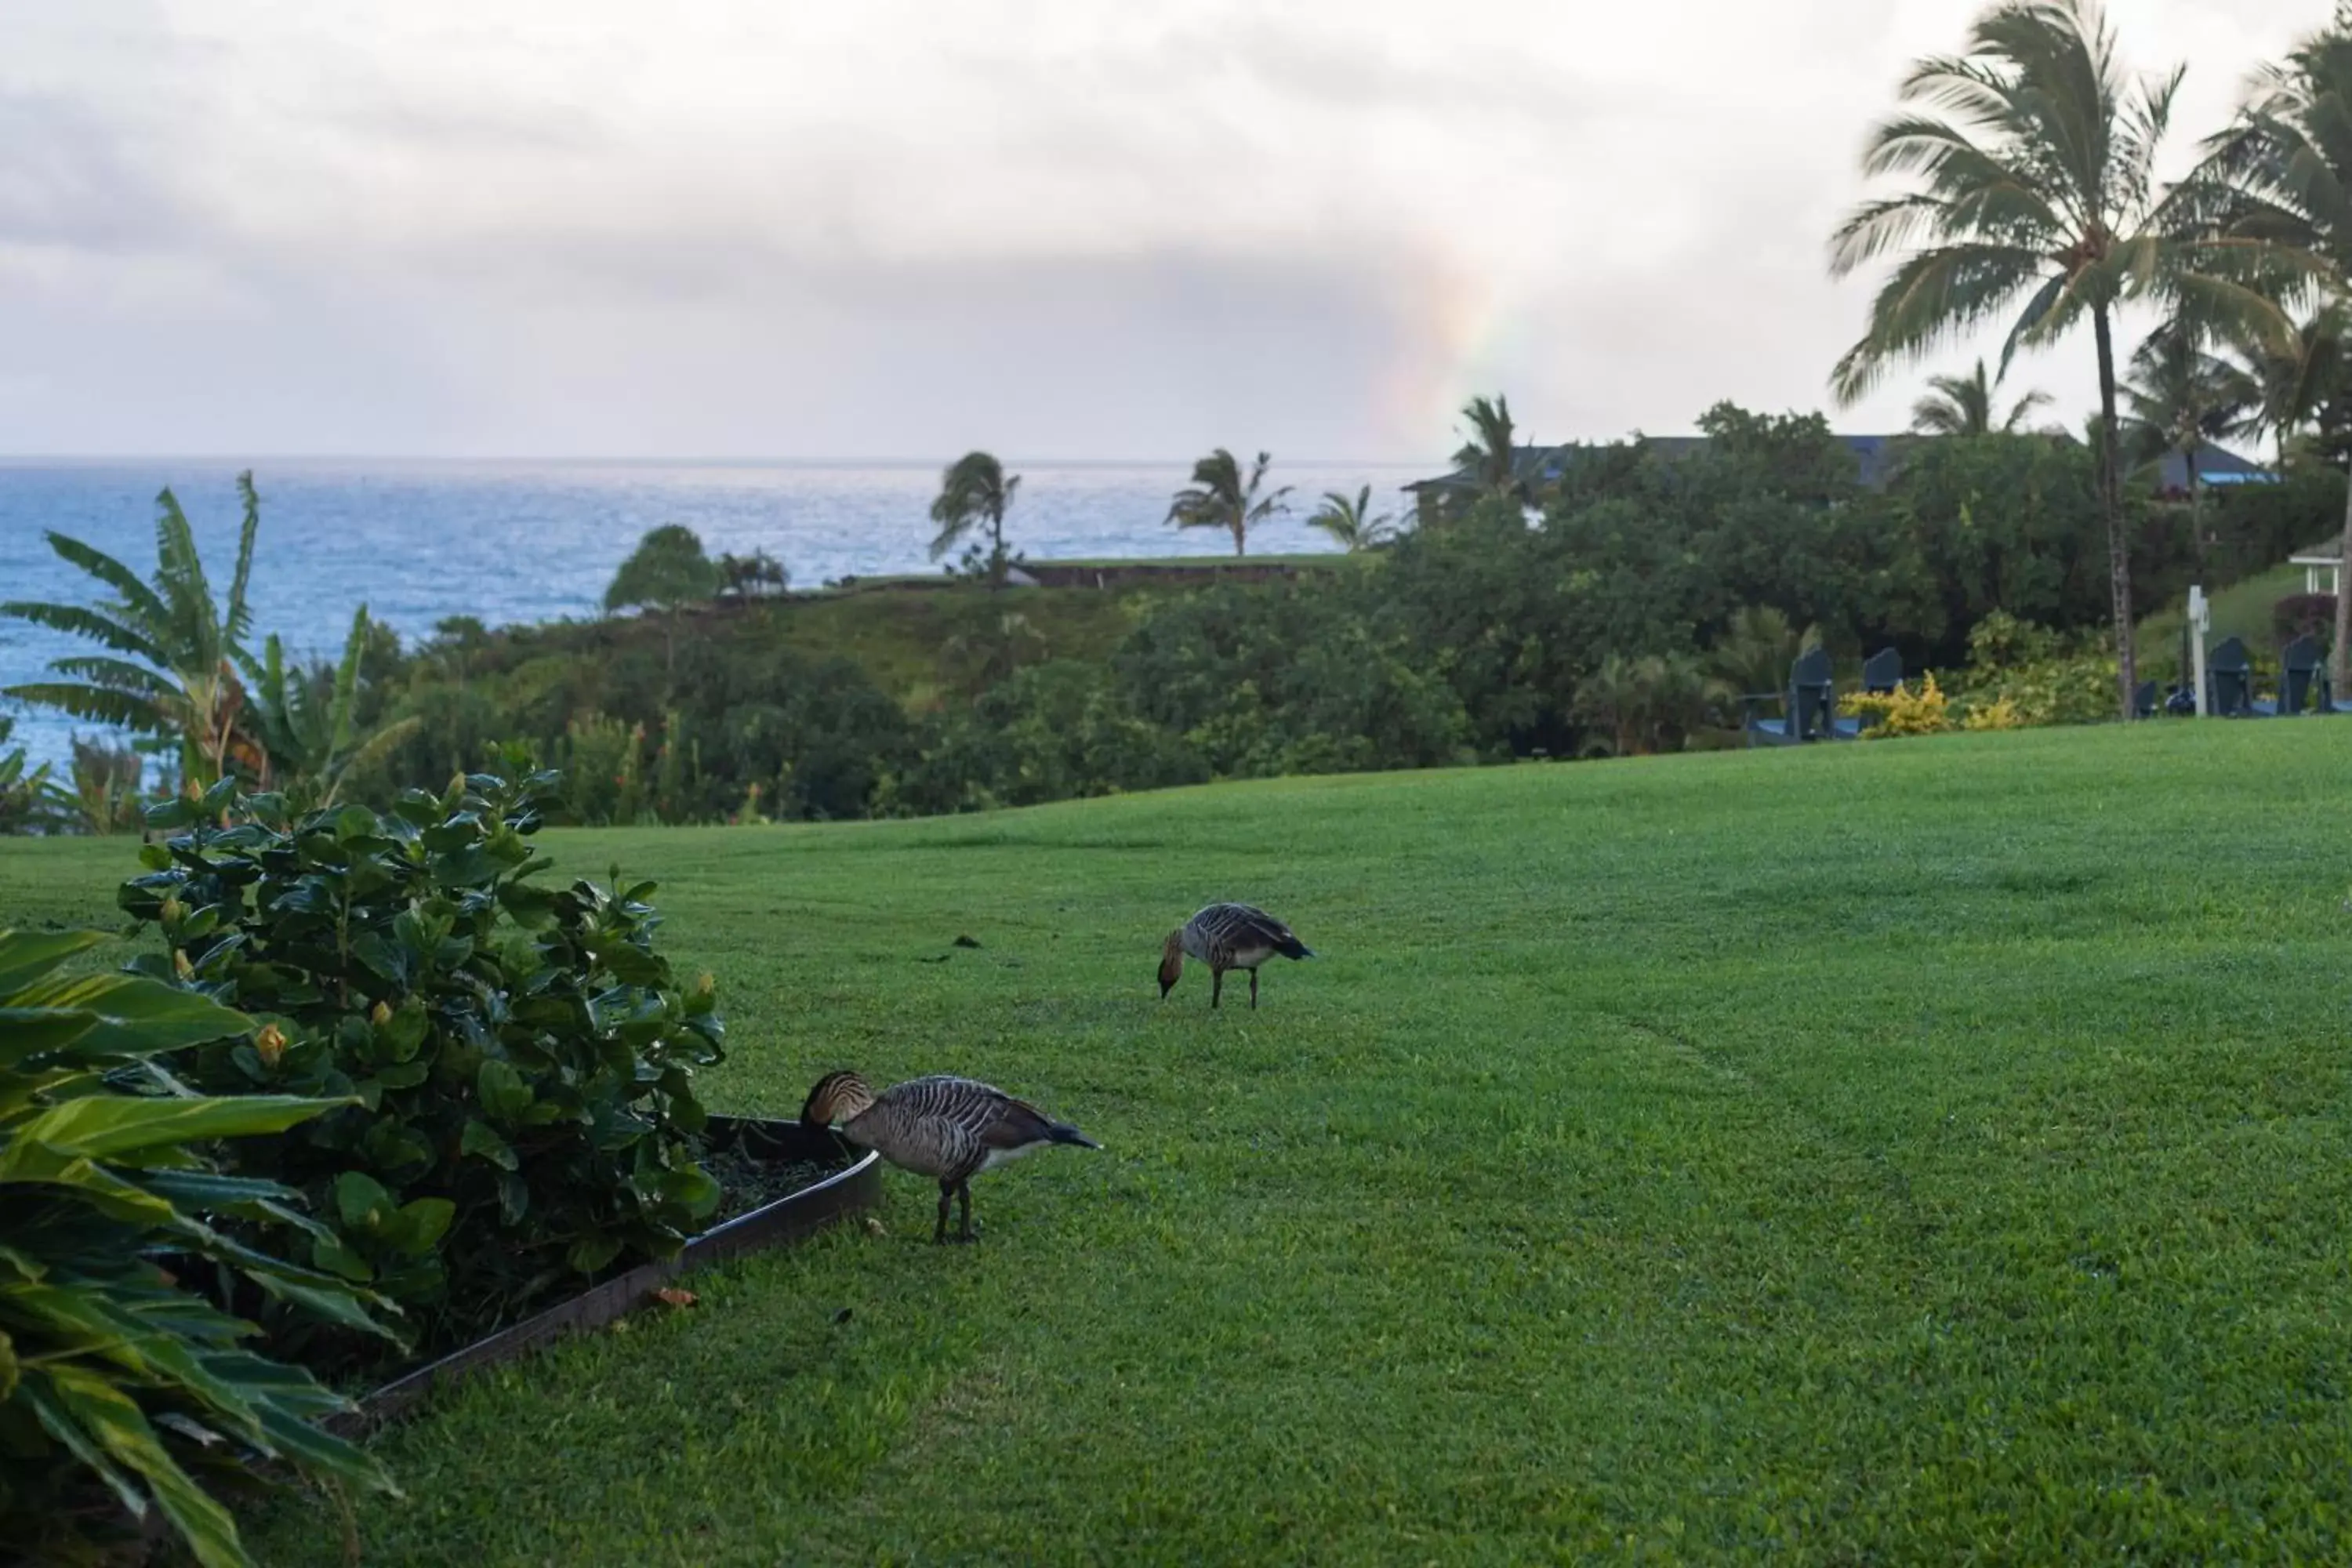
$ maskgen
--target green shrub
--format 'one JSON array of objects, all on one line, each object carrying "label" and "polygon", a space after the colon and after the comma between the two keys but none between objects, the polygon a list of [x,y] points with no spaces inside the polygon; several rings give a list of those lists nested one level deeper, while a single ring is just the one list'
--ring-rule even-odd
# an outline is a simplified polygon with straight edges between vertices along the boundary
[{"label": "green shrub", "polygon": [[[421,1323],[427,1351],[457,1342],[628,1260],[672,1255],[720,1196],[690,1147],[703,1122],[693,1072],[722,1056],[710,979],[682,987],[652,947],[651,883],[614,891],[583,880],[558,892],[531,880],[547,864],[527,844],[562,781],[545,772],[516,784],[476,773],[439,797],[411,790],[387,816],[353,805],[289,819],[281,798],[214,793],[155,809],[149,821],[177,835],[142,852],[150,872],[123,885],[120,903],[140,921],[158,922],[172,952],[142,963],[178,967],[206,991],[265,1021],[257,1038],[198,1048],[185,1070],[202,1088],[324,1095],[355,1101],[283,1138],[238,1145],[237,1168],[301,1190],[328,1221],[311,1253],[317,1266],[398,1300]],[[363,1346],[303,1341],[305,1357],[332,1365]]]},{"label": "green shrub", "polygon": [[57,977],[57,965],[104,939],[94,933],[0,933],[0,1544],[37,1562],[91,1561],[128,1538],[154,1510],[205,1565],[247,1563],[234,1521],[213,1492],[251,1479],[255,1459],[282,1461],[317,1477],[389,1489],[389,1479],[368,1457],[309,1424],[345,1404],[302,1372],[264,1359],[239,1345],[254,1330],[184,1290],[163,1264],[208,1263],[257,1290],[334,1320],[354,1333],[379,1331],[339,1279],[285,1263],[216,1230],[206,1215],[327,1232],[286,1206],[295,1194],[268,1183],[218,1175],[190,1145],[278,1132],[333,1109],[328,1101],[282,1096],[195,1097],[129,1092],[107,1075],[163,1076],[147,1064],[167,1052],[253,1031],[253,1021],[203,996],[142,976]]},{"label": "green shrub", "polygon": [[1952,696],[1972,715],[1979,711],[1993,715],[1969,728],[2008,728],[2100,722],[2116,716],[2117,661],[2095,629],[2066,637],[1995,610],[1971,631],[1969,664],[1958,679]]}]

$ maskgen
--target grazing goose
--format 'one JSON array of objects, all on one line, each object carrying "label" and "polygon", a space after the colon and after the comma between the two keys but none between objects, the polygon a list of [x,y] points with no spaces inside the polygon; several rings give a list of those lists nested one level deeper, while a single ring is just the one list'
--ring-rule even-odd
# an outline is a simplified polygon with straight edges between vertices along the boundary
[{"label": "grazing goose", "polygon": [[1257,1006],[1258,966],[1276,954],[1297,961],[1315,956],[1285,924],[1255,907],[1235,903],[1215,903],[1202,909],[1166,939],[1159,975],[1163,1002],[1179,979],[1187,955],[1209,964],[1213,976],[1212,1006],[1220,1005],[1223,973],[1229,970],[1246,970],[1250,976],[1251,1008]]},{"label": "grazing goose", "polygon": [[837,1070],[818,1080],[804,1104],[802,1119],[806,1126],[835,1126],[852,1142],[877,1152],[892,1163],[939,1181],[940,1194],[934,1243],[944,1243],[950,1195],[961,1197],[961,1242],[972,1241],[969,1177],[1053,1142],[1100,1149],[1074,1126],[1054,1121],[1035,1108],[982,1082],[953,1076],[928,1076],[896,1084],[877,1097],[857,1073]]}]

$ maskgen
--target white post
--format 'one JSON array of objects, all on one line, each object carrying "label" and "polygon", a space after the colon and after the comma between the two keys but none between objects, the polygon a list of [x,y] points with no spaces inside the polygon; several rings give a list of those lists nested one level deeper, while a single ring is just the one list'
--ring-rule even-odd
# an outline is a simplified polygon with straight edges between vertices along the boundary
[{"label": "white post", "polygon": [[2211,710],[2209,703],[2206,640],[2210,626],[2210,604],[2200,586],[2193,585],[2189,588],[2187,618],[2191,642],[2196,712],[2197,716],[2209,716]]}]

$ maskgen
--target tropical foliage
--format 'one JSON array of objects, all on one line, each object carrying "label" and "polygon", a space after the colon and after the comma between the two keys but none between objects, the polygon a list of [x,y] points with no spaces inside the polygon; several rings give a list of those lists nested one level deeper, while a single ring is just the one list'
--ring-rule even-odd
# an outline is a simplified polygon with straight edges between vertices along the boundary
[{"label": "tropical foliage", "polygon": [[332,805],[351,773],[379,761],[416,729],[421,721],[413,716],[386,721],[362,734],[356,720],[362,662],[370,646],[370,624],[365,605],[356,609],[341,661],[331,670],[306,671],[289,665],[278,635],[269,635],[259,660],[239,654],[248,681],[249,707],[247,722],[258,742],[261,756],[258,783],[264,791],[281,786],[320,805]]},{"label": "tropical foliage", "polygon": [[[252,1014],[259,1032],[198,1047],[181,1071],[209,1093],[275,1093],[338,1103],[297,1133],[236,1145],[230,1168],[301,1192],[322,1221],[308,1242],[314,1268],[402,1302],[428,1351],[446,1347],[629,1260],[672,1255],[720,1195],[692,1149],[703,1121],[694,1071],[720,1058],[721,1032],[709,978],[682,984],[653,948],[652,886],[538,885],[547,864],[528,843],[556,790],[551,775],[510,782],[478,773],[437,797],[411,790],[385,816],[355,805],[296,816],[280,796],[236,795],[230,784],[157,810],[150,819],[173,837],[142,852],[149,871],[122,887],[122,908],[161,930],[171,955],[142,961],[151,968],[183,966],[202,992]],[[302,1342],[313,1364],[337,1365],[371,1349],[347,1335]]]},{"label": "tropical foliage", "polygon": [[1939,375],[1929,377],[1929,394],[1914,404],[1911,426],[1915,433],[1929,436],[1976,436],[2020,433],[2035,411],[2050,404],[2049,395],[2035,389],[2018,397],[1998,421],[1994,418],[1996,378],[1989,378],[1984,360],[1979,358],[1969,376]]},{"label": "tropical foliage", "polygon": [[1891,256],[1900,258],[1874,300],[1866,333],[1838,363],[1832,381],[1842,401],[1858,399],[1895,360],[1915,357],[2000,316],[2011,321],[2000,363],[2004,373],[2019,349],[2053,342],[2086,320],[2093,330],[2099,383],[2099,502],[2104,516],[2120,710],[2129,718],[2134,680],[2132,556],[2121,488],[2114,319],[2126,301],[2162,293],[2232,321],[2261,318],[2261,299],[2242,287],[2200,272],[2160,199],[2154,171],[2182,74],[2137,79],[2124,69],[2114,34],[2095,0],[2013,0],[1984,14],[1971,28],[1967,54],[1919,59],[1900,89],[1906,109],[1874,131],[1863,161],[1866,176],[1908,178],[1912,188],[1864,203],[1834,234],[1832,269],[1840,277]]},{"label": "tropical foliage", "polygon": [[79,719],[177,744],[180,775],[189,788],[203,788],[236,765],[257,766],[259,760],[241,722],[247,696],[237,675],[237,656],[252,623],[247,595],[258,523],[259,500],[248,471],[236,479],[244,512],[235,568],[225,603],[216,604],[187,519],[168,488],[158,498],[156,568],[146,582],[116,558],[56,531],[44,536],[56,555],[92,578],[107,595],[93,605],[26,601],[0,602],[0,613],[85,638],[105,651],[53,660],[50,679],[7,688],[1,695],[59,709]]},{"label": "tropical foliage", "polygon": [[[188,1292],[179,1279],[213,1270],[258,1296],[357,1335],[381,1334],[359,1291],[331,1274],[286,1263],[262,1247],[272,1236],[327,1234],[284,1186],[221,1173],[195,1152],[219,1142],[281,1135],[335,1109],[337,1101],[305,1096],[177,1092],[165,1062],[174,1053],[223,1039],[248,1040],[255,1021],[166,980],[124,975],[68,976],[59,968],[103,940],[99,934],[0,931],[0,1542],[29,1562],[95,1562],[135,1541],[141,1522],[156,1518],[207,1568],[248,1562],[219,1490],[253,1485],[257,1462],[281,1464],[320,1479],[389,1489],[389,1479],[369,1457],[312,1424],[348,1405],[301,1371],[266,1359],[245,1346],[254,1327]],[[247,1237],[236,1240],[220,1226],[233,1220]]]},{"label": "tropical foliage", "polygon": [[1353,498],[1341,491],[1326,491],[1317,510],[1307,520],[1308,525],[1324,532],[1345,550],[1352,553],[1375,548],[1395,535],[1396,524],[1392,514],[1371,512],[1371,486],[1364,485]]},{"label": "tropical foliage", "polygon": [[1517,468],[1516,426],[1506,397],[1474,396],[1462,412],[1466,427],[1465,445],[1454,453],[1454,462],[1467,474],[1477,497],[1527,500],[1528,493]]},{"label": "tropical foliage", "polygon": [[1265,491],[1263,485],[1271,461],[1269,454],[1261,451],[1245,475],[1232,452],[1221,447],[1194,464],[1191,485],[1174,495],[1166,521],[1181,528],[1209,527],[1227,529],[1233,538],[1236,556],[1245,554],[1247,534],[1268,518],[1286,510],[1289,486]]}]

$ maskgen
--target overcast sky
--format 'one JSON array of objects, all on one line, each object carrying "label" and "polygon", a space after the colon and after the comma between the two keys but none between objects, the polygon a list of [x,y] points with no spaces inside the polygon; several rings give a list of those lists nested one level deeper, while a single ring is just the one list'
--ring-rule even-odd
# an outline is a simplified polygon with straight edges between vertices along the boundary
[{"label": "overcast sky", "polygon": [[[1828,367],[1859,332],[1872,281],[1826,279],[1825,236],[1862,191],[1855,153],[1913,56],[1958,47],[1976,5],[1949,0],[675,0],[664,5],[603,0],[0,0],[0,453],[940,458],[975,445],[1033,458],[1184,457],[1217,443],[1302,458],[1424,459],[1451,448],[1455,408],[1473,391],[1507,391],[1526,433],[1544,441],[1681,431],[1718,397],[1768,409],[1825,407]],[[2224,118],[2251,67],[2326,21],[2327,0],[2116,0],[2111,11],[2135,65],[2189,63],[2174,154]],[[2085,408],[2093,382],[2087,341],[2025,361],[2011,379]],[[1900,427],[1917,381],[1908,374],[1835,422],[1856,431]]]}]

